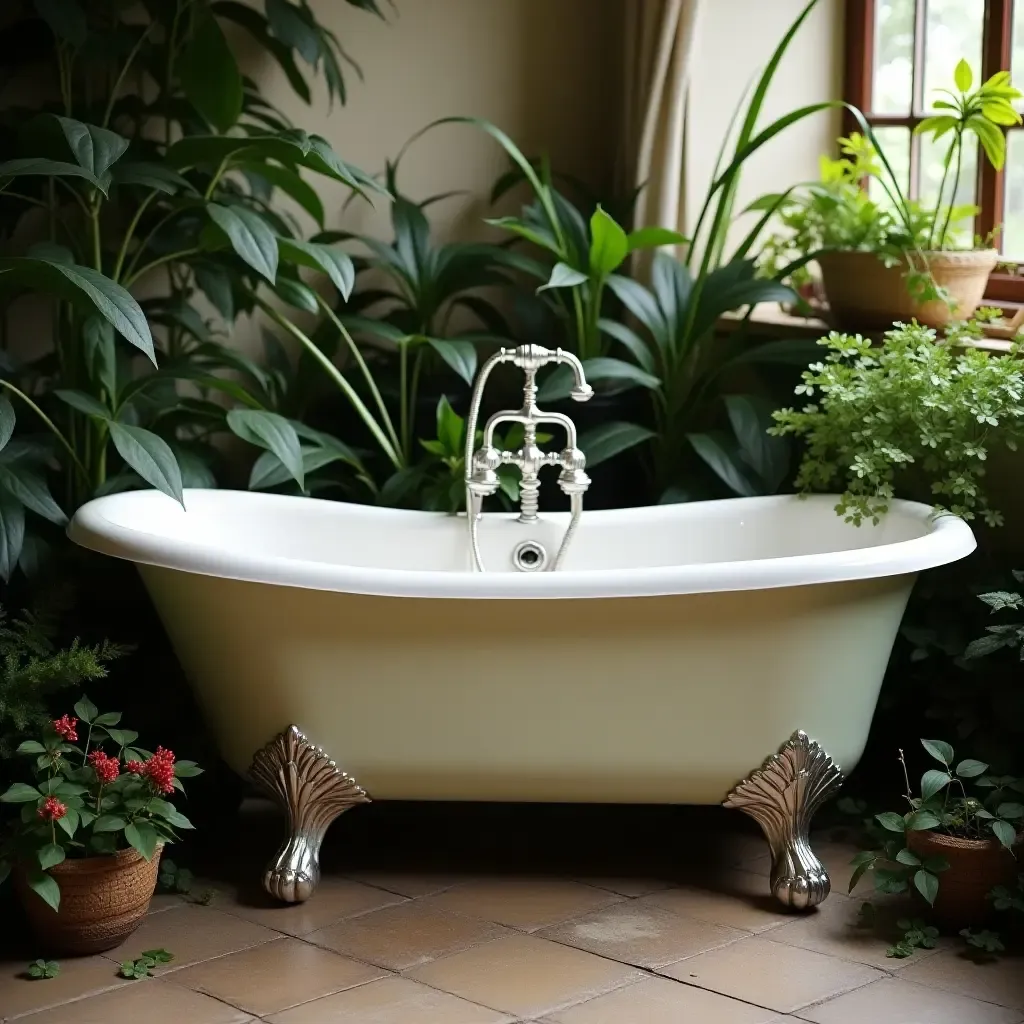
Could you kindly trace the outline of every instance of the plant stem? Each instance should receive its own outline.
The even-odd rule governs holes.
[[[129,222],[112,271],[112,277],[115,282],[119,281],[127,254],[128,248],[143,214],[150,204],[159,194],[158,190],[153,190],[144,198]]]
[[[169,212],[159,219],[143,239],[138,249],[132,258],[126,271],[126,275],[130,276],[134,271],[141,257],[159,230],[182,211],[181,209],[174,209]]]
[[[101,230],[99,217],[100,205],[98,200],[94,199],[90,206],[90,220],[93,260],[94,268],[98,273],[103,273],[102,260]]]
[[[928,238],[928,249],[933,249],[934,232],[941,211],[943,194],[944,195],[947,178],[952,162],[953,151],[957,144],[958,135],[955,134],[945,158],[936,205],[936,215],[932,223]],[[956,189],[954,185],[954,196]]]
[[[421,346],[416,353],[413,365],[409,401],[410,412],[409,433],[404,454],[407,462],[411,462],[413,458],[412,444],[413,440],[412,433],[414,428],[418,402],[419,381],[424,354],[424,350]]]
[[[117,77],[111,87],[101,126],[105,128],[109,125],[113,107],[116,97],[124,78],[138,53],[142,45],[153,26],[153,22],[145,27],[129,54]]]
[[[408,380],[408,351],[409,341],[399,342],[400,374],[400,426],[401,450],[404,462],[408,460],[409,438]]]
[[[0,379],[0,387],[5,389],[16,395],[32,409],[59,441],[67,451],[83,479],[88,482],[90,478],[88,472],[63,434],[37,404],[23,392],[7,381]]]
[[[187,258],[202,251],[199,247],[193,247],[159,257],[130,274],[124,282],[125,287],[129,287],[145,274],[162,265]]]
[[[958,134],[956,141],[956,169],[953,181],[952,192],[947,210],[942,232],[938,241],[940,250],[945,247],[945,236],[949,229],[954,205],[959,186],[962,167],[962,135]]]

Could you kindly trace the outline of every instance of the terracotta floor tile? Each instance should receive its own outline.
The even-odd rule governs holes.
[[[506,934],[508,930],[492,923],[454,914],[429,906],[417,901],[372,912],[311,933],[305,938],[309,941],[378,966],[398,971],[409,969]]]
[[[798,916],[783,908],[771,894],[767,874],[756,874],[741,870],[730,870],[720,874],[715,879],[699,886],[691,883],[643,897],[640,902],[647,906],[654,906],[689,917],[756,933],[791,922]]]
[[[404,978],[390,978],[324,998],[267,1018],[268,1024],[507,1024],[514,1018]]]
[[[67,958],[60,960],[60,973],[54,979],[29,979],[24,973],[30,960],[0,962],[0,1020],[42,1009],[128,983],[117,976],[117,967],[102,955],[78,958]]]
[[[756,1024],[767,1024],[777,1018],[774,1011],[756,1007],[701,989],[662,979],[648,979],[551,1015],[546,1020],[552,1024],[625,1024],[630,1021],[646,1024]]]
[[[367,870],[350,873],[347,877],[374,887],[409,898],[416,898],[434,894],[447,889],[458,883],[467,880],[465,875],[460,875],[420,872],[378,871]]]
[[[865,965],[852,963],[822,954],[757,937],[750,937],[739,942],[686,960],[662,969],[662,973],[688,983],[783,1013],[789,1013],[801,1007],[833,997],[882,977],[881,972]]]
[[[210,908],[193,905],[187,905],[148,916],[140,928],[120,946],[103,955],[117,963],[129,958],[135,958],[145,950],[162,948],[174,954],[175,959],[165,967],[159,967],[154,970],[159,974],[218,956],[238,951],[280,937],[274,931]]]
[[[537,1017],[625,985],[642,977],[635,969],[533,936],[516,935],[499,939],[410,971],[410,977],[477,1003],[522,1017]]]
[[[1017,1011],[907,982],[904,976],[885,979],[816,1006],[800,1010],[800,1019],[820,1024],[907,1024],[920,1021],[924,1024],[1018,1024],[1022,1017]]]
[[[858,926],[862,901],[832,895],[815,911],[789,924],[785,924],[766,933],[766,938],[891,971],[902,970],[935,954],[939,951],[919,949],[908,959],[887,958],[886,951],[899,936],[895,922],[907,913],[906,908],[894,906],[883,906],[876,909],[877,921],[873,929]]]
[[[168,981],[214,997],[259,1016],[282,1011],[311,1000],[386,977],[385,972],[288,936],[244,951],[216,958],[170,974]]]
[[[631,898],[636,898],[671,887],[674,883],[666,879],[634,877],[585,877],[581,876],[578,880],[583,883]]]
[[[124,987],[23,1018],[24,1024],[146,1024],[241,1024],[252,1020],[251,1015],[209,997],[154,979],[130,982]]]
[[[541,931],[543,937],[636,966],[651,968],[663,966],[746,937],[748,932],[686,917],[653,907],[639,907],[636,901],[629,901]]]
[[[964,955],[962,951],[950,948],[946,947],[936,956],[909,966],[900,976],[906,980],[1013,1008],[1024,1013],[1024,955],[1004,956],[986,963],[979,963]]]
[[[620,901],[622,897],[608,891],[568,880],[542,877],[509,877],[482,878],[462,883],[426,900],[431,906],[529,931],[547,927]]]
[[[247,890],[241,893],[227,893],[216,905],[225,912],[286,934],[302,936],[351,916],[403,902],[405,897],[345,878],[329,876],[323,878],[314,896],[304,903],[288,905],[277,902],[260,890]]]

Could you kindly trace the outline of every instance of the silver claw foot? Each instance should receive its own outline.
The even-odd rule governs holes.
[[[809,845],[810,821],[821,806],[843,783],[842,773],[831,757],[802,731],[796,731],[776,754],[767,758],[762,767],[738,784],[727,796],[723,806],[741,810],[759,823],[770,846],[772,856],[771,885],[774,896],[787,906],[802,910],[812,908],[825,900],[830,893],[830,881],[826,870]]]
[[[314,893],[320,879],[319,850],[326,831],[335,818],[355,805],[370,802],[366,793],[319,748],[313,745],[299,729],[293,725],[276,737],[254,756],[248,773],[284,808],[288,821],[289,836],[267,868],[263,877],[263,886],[271,896],[288,903],[304,902]]]

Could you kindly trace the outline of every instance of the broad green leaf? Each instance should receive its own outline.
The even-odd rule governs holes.
[[[94,832],[118,832],[125,828],[126,822],[123,818],[114,815],[104,814],[97,818],[92,826]]]
[[[84,414],[96,417],[102,420],[108,420],[111,415],[110,411],[100,402],[87,393],[75,390],[58,389],[53,392],[57,397],[68,405]]]
[[[45,871],[64,861],[65,857],[65,852],[63,848],[55,843],[50,843],[38,849],[37,854],[37,858],[40,868]]]
[[[561,250],[553,235],[534,226],[526,224],[518,218],[514,217],[488,218],[485,223],[511,232],[556,255],[561,255]]]
[[[668,330],[664,316],[651,292],[638,282],[620,275],[611,275],[607,281],[608,287],[622,303],[651,333],[660,349],[666,346]]]
[[[1012,851],[1016,842],[1017,835],[1016,830],[1013,825],[1005,821],[997,820],[992,822],[992,831],[1003,847],[1008,850]]]
[[[586,465],[588,470],[625,451],[654,437],[653,431],[639,425],[626,422],[614,421],[599,425],[584,432],[579,438],[578,445],[586,457]]]
[[[230,323],[234,320],[235,314],[234,292],[232,286],[231,277],[225,268],[217,264],[211,263],[201,263],[194,268],[196,283],[220,314],[225,321]]]
[[[990,162],[996,170],[1001,170],[1005,160],[1006,143],[1004,133],[994,124],[980,116],[971,116],[967,122],[967,128],[977,136]]]
[[[55,911],[59,910],[60,900],[60,892],[58,884],[52,877],[41,871],[28,873],[28,886],[36,893]]]
[[[998,805],[996,809],[996,813],[998,817],[1008,819],[1016,819],[1024,817],[1024,804],[1017,802],[1005,802]]]
[[[602,318],[598,322],[598,326],[601,332],[620,342],[630,352],[641,368],[652,374],[656,367],[655,358],[648,346],[631,328],[612,320]]]
[[[598,205],[590,221],[591,241],[589,255],[589,264],[592,273],[598,276],[610,274],[622,264],[629,252],[629,244],[626,233],[618,223]]]
[[[177,62],[178,75],[187,99],[203,118],[224,134],[235,125],[242,111],[243,99],[242,77],[233,53],[218,23],[204,4],[192,10],[193,30]]]
[[[989,769],[989,765],[979,761],[971,759],[967,759],[960,762],[956,767],[956,775],[961,778],[974,778],[983,774]]]
[[[437,439],[441,443],[443,450],[451,456],[456,457],[463,454],[465,430],[465,421],[453,410],[446,395],[442,395],[438,402],[436,414]]]
[[[769,435],[767,430],[774,425],[773,412],[776,404],[759,396],[749,395],[725,395],[724,399],[730,423],[738,443],[742,460],[754,470],[768,491],[775,492],[783,482],[789,470],[790,449],[786,439]]]
[[[355,280],[355,270],[351,259],[348,254],[325,244],[278,237],[278,244],[281,261],[300,265],[326,273],[345,301],[350,297]]]
[[[6,447],[12,436],[16,423],[16,413],[9,399],[6,394],[0,394],[0,450]]]
[[[277,456],[271,451],[262,451],[253,465],[247,486],[252,490],[262,490],[278,486],[294,479],[292,475]],[[302,455],[304,476],[337,462],[345,462],[358,467],[358,461],[353,453],[348,459],[336,449],[302,446]]]
[[[278,164],[271,164],[266,162],[246,161],[238,165],[243,171],[257,175],[292,198],[311,216],[322,229],[326,217],[323,203],[315,189],[302,179],[296,171]]]
[[[75,47],[81,46],[86,40],[88,32],[87,20],[83,8],[77,0],[33,0],[33,5],[37,13],[48,25],[55,36]]]
[[[948,767],[952,765],[954,754],[953,748],[947,742],[936,740],[931,740],[921,739],[922,745],[928,754]]]
[[[319,308],[316,292],[301,281],[279,273],[273,286],[276,294],[285,302],[294,307],[310,313],[316,313]]]
[[[18,284],[42,291],[48,291],[80,304],[85,300],[101,315],[132,345],[141,351],[156,365],[153,340],[147,320],[137,301],[122,287],[98,272],[83,266],[63,263],[56,260],[30,257],[0,258],[0,288],[5,284]]]
[[[973,74],[970,66],[966,59],[961,59],[956,66],[954,72],[954,81],[957,88],[960,92],[965,93],[970,90],[973,82]]]
[[[698,455],[734,493],[744,497],[756,496],[762,492],[751,479],[749,469],[739,458],[737,453],[730,445],[728,439],[716,432],[688,433],[686,437]]]
[[[875,815],[875,818],[882,827],[889,831],[903,833],[906,829],[906,822],[902,816],[894,812],[884,812]]]
[[[660,227],[648,227],[633,231],[627,237],[628,248],[630,252],[640,250],[644,250],[669,245],[679,245],[688,244],[689,239],[681,233]]]
[[[0,578],[9,582],[21,555],[25,539],[25,524],[23,507],[20,502],[5,492],[0,491]]]
[[[61,527],[67,523],[67,517],[55,501],[44,478],[28,470],[21,468],[14,469],[0,465],[0,487],[28,509]]]
[[[299,438],[293,425],[286,419],[278,414],[257,410],[236,410],[228,411],[226,418],[229,428],[238,436],[247,441],[272,452],[288,470],[293,479],[304,489],[304,466]]]
[[[126,841],[147,861],[151,861],[156,849],[159,837],[155,829],[143,820],[136,823],[130,823],[125,826],[124,833]]]
[[[896,856],[896,862],[909,866],[921,867],[921,861],[918,856],[908,849],[901,849]]]
[[[13,159],[0,164],[0,185],[6,179],[27,176],[62,177],[78,177],[86,180],[105,193],[105,187],[101,180],[84,168],[72,163],[36,157]]]
[[[984,117],[998,125],[1005,126],[1013,126],[1021,123],[1021,115],[1008,103],[1004,100],[989,101],[982,104],[982,113]]]
[[[98,714],[98,708],[84,695],[74,706],[74,710],[77,717],[82,721],[88,724],[93,722]]]
[[[117,397],[117,362],[113,326],[101,316],[94,314],[87,319],[82,330],[83,353],[87,369],[95,382],[105,389],[111,401]]]
[[[45,753],[45,747],[37,741],[31,740],[26,740],[19,744],[19,745],[14,753],[22,755],[37,754],[41,754]]]
[[[471,387],[475,377],[477,365],[477,349],[471,342],[456,339],[450,340],[427,338],[427,342],[441,357],[448,366],[453,370]]]
[[[935,875],[922,869],[915,872],[913,880],[915,887],[930,905],[934,905],[935,900],[938,893],[939,881]]]
[[[315,67],[321,58],[321,45],[319,35],[304,12],[286,0],[265,0],[265,7],[268,20],[274,36],[287,46],[297,51],[308,64]]]
[[[275,280],[278,262],[278,243],[274,233],[265,221],[257,214],[243,207],[227,207],[212,203],[206,205],[210,217],[227,236],[236,254],[246,263],[272,284]]]
[[[110,421],[108,425],[113,444],[125,462],[149,484],[178,501],[184,509],[181,473],[173,452],[164,440],[150,431],[137,426]]]
[[[160,163],[141,161],[122,161],[117,164],[112,173],[114,182],[123,185],[137,185],[166,194],[176,194],[180,192],[192,193],[196,191],[189,181],[175,170]]]
[[[942,823],[936,814],[929,810],[923,809],[913,811],[907,818],[905,826],[907,831],[926,831],[937,827]]]
[[[24,783],[19,782],[11,785],[4,793],[0,794],[0,802],[9,803],[25,803],[38,801],[41,797],[39,790],[35,787]]]
[[[97,179],[103,181],[112,167],[125,152],[129,144],[127,139],[107,129],[69,118],[54,115],[59,124],[79,166],[88,171]]]
[[[589,279],[587,275],[570,267],[566,263],[559,262],[553,268],[548,281],[537,289],[537,293],[550,289],[574,287],[586,283]]]
[[[928,800],[939,792],[950,783],[951,777],[947,772],[933,769],[924,773],[921,782],[921,795],[924,800]]]

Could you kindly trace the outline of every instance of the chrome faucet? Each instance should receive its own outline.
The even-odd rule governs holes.
[[[584,454],[577,446],[577,432],[572,420],[564,414],[539,410],[536,403],[537,389],[535,377],[540,368],[552,362],[569,364],[576,380],[569,396],[576,401],[588,401],[594,392],[586,380],[582,364],[576,356],[561,349],[551,350],[535,345],[523,345],[512,349],[503,347],[484,364],[475,382],[468,419],[465,455],[467,516],[474,569],[483,571],[478,535],[478,527],[484,498],[495,493],[499,487],[498,467],[512,464],[521,470],[519,523],[533,523],[538,520],[539,472],[543,466],[560,466],[558,485],[570,499],[570,522],[551,568],[558,569],[576,530],[582,511],[583,496],[590,483]],[[494,366],[510,361],[525,372],[524,405],[518,410],[505,410],[492,415],[484,427],[482,447],[473,452],[477,423],[485,385]],[[517,452],[499,451],[493,444],[494,430],[503,423],[520,423],[524,430],[523,445]],[[537,445],[537,427],[543,424],[560,425],[567,431],[566,447],[559,452],[543,452]]]

